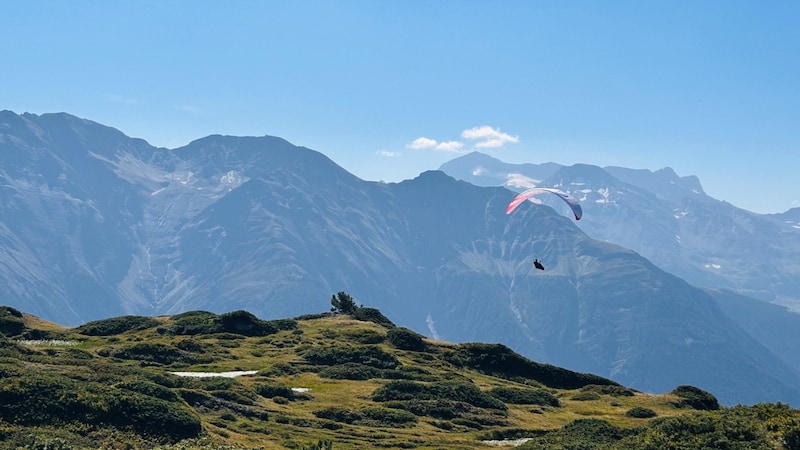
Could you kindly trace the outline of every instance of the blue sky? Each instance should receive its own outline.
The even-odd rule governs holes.
[[[108,125],[158,146],[174,148],[210,134],[273,135],[319,151],[362,179],[392,181],[412,178],[466,152],[480,150],[507,162],[614,165],[655,170],[669,166],[681,175],[698,175],[708,195],[756,212],[781,212],[800,205],[800,34],[797,30],[800,1],[534,1],[443,0],[309,1],[33,0],[3,3],[0,31],[0,108],[20,113],[66,112]]]

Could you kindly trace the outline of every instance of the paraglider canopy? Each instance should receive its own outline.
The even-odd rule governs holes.
[[[582,217],[582,209],[577,199],[562,191],[553,188],[535,187],[527,190],[517,195],[507,207],[506,214],[510,214],[515,209],[522,203],[541,193],[550,193],[556,195],[569,205],[577,221]]]

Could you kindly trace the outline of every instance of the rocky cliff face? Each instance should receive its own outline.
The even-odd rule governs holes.
[[[589,238],[568,215],[548,206],[527,204],[508,216],[504,210],[514,193],[502,187],[479,187],[432,170],[402,183],[383,184],[361,181],[319,153],[273,137],[209,136],[175,150],[159,149],[104,126],[64,114],[36,116],[0,113],[2,199],[0,280],[6,303],[56,322],[71,324],[126,314],[174,314],[190,310],[221,312],[244,309],[268,319],[327,311],[332,293],[346,290],[360,303],[376,307],[398,324],[447,341],[500,342],[533,359],[606,376],[642,390],[662,392],[687,383],[718,393],[723,403],[800,400],[798,369],[725,315],[713,296],[660,269],[629,249]],[[559,169],[550,175],[569,188],[603,175],[597,186],[585,186],[584,204],[601,205],[587,210],[584,221],[613,209],[618,226],[634,223],[635,217],[669,210],[653,194],[617,180],[602,169],[582,166]],[[544,261],[547,271],[533,269],[532,258]],[[645,228],[636,233],[645,241],[653,230]],[[604,206],[594,200],[598,194],[608,201]]]

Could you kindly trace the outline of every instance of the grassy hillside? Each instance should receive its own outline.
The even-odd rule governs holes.
[[[658,396],[636,392],[606,379],[529,361],[501,345],[436,343],[404,328],[396,327],[375,309],[359,308],[350,315],[326,314],[265,322],[242,310],[220,315],[199,311],[168,317],[127,316],[92,322],[68,330],[4,306],[0,309],[0,448],[226,449],[243,448],[284,449],[442,448],[491,448],[491,444],[517,445],[521,448],[705,448],[800,449],[800,412],[778,403],[721,409],[713,395],[685,385]],[[249,373],[234,378],[177,376],[173,372],[239,372]]]

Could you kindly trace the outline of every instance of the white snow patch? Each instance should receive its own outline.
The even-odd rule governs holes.
[[[540,180],[536,180],[519,173],[510,173],[506,175],[506,179],[505,186],[513,188],[522,188],[526,189],[530,188],[535,187]]]
[[[435,328],[435,323],[430,313],[427,314],[426,321],[430,334],[431,332],[431,337],[436,340],[440,340],[440,338]]]
[[[217,377],[232,378],[244,375],[254,375],[259,371],[231,371],[229,372],[169,372],[172,374],[183,377],[196,377],[200,378],[211,377]]]
[[[713,263],[709,263],[711,264],[705,264],[704,267],[707,268],[713,269],[717,269],[717,270],[721,268],[721,265]]]
[[[601,188],[596,191],[604,198],[596,200],[596,203],[609,203],[609,198],[610,192],[608,188]]]
[[[481,176],[487,173],[487,170],[484,168],[480,166],[477,167],[472,170],[472,175],[475,176]]]
[[[78,344],[76,341],[72,341],[56,339],[50,339],[48,340],[41,339],[37,340],[19,340],[16,342],[22,345],[37,346],[74,346]]]
[[[521,438],[517,439],[510,440],[512,439],[498,440],[487,440],[481,441],[485,444],[493,446],[503,446],[516,447],[521,445],[533,439],[531,438]]]
[[[308,392],[311,390],[310,388],[294,387],[290,389],[294,392],[303,393]]]

